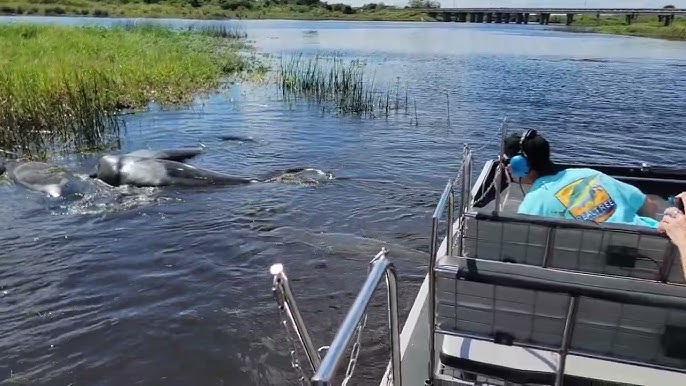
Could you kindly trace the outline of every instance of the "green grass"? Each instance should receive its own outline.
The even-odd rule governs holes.
[[[118,139],[120,126],[116,114],[123,109],[140,109],[154,101],[166,107],[186,103],[198,92],[217,88],[223,76],[245,70],[247,66],[246,59],[239,55],[239,46],[230,29],[216,29],[197,31],[174,31],[155,26],[126,24],[109,29],[101,27],[65,27],[29,24],[8,24],[0,26],[0,136],[0,149],[19,153],[26,157],[43,158],[56,151],[76,151],[94,149]]]
[[[346,20],[377,20],[406,21],[435,20],[426,14],[415,9],[401,9],[382,6],[374,9],[355,9],[339,4],[330,5],[322,3],[308,5],[264,0],[152,0],[145,1],[137,0],[120,1],[116,0],[101,1],[91,0],[8,0],[0,8],[0,14],[93,16],[98,17],[148,17],[152,18],[171,17],[201,19],[298,19],[318,20],[323,19]]]
[[[324,109],[328,107],[338,113],[370,117],[386,116],[392,112],[408,108],[407,89],[401,90],[399,80],[382,89],[376,87],[374,77],[366,72],[366,66],[362,61],[354,60],[347,62],[338,57],[326,57],[322,56],[308,57],[299,55],[286,58],[282,58],[278,71],[278,85],[285,100],[302,99],[316,103]]]
[[[597,18],[592,16],[582,16],[574,21],[572,28],[585,27],[594,32],[623,35],[650,37],[673,40],[686,40],[686,17],[676,17],[672,25],[666,26],[659,22],[657,16],[641,16],[634,20],[630,25],[626,24],[626,18],[618,16]]]

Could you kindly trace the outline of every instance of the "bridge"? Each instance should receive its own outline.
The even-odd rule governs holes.
[[[514,22],[518,24],[528,24],[532,19],[540,24],[547,25],[550,21],[550,16],[554,14],[565,15],[567,25],[573,24],[574,15],[587,14],[595,15],[598,19],[601,15],[625,15],[627,24],[631,24],[638,15],[656,15],[665,26],[671,25],[676,15],[686,15],[686,9],[672,8],[431,8],[422,10],[435,19],[440,15],[443,21],[468,22],[477,23],[507,23]]]

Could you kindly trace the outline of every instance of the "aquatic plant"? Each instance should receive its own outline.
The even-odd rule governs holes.
[[[70,149],[91,150],[106,148],[118,140],[121,122],[115,114],[116,110],[113,95],[106,92],[111,88],[108,78],[87,71],[82,73],[66,74],[59,76],[61,82],[58,93],[43,92],[37,91],[51,86],[30,75],[5,72],[0,72],[0,148],[28,158],[46,159],[50,154],[65,153]]]
[[[172,30],[158,25],[133,23],[111,27],[73,27],[30,24],[11,24],[0,26],[0,102],[0,149],[18,153],[25,157],[44,158],[50,153],[89,150],[109,146],[119,139],[121,124],[117,114],[123,110],[144,108],[152,101],[164,107],[182,104],[190,101],[197,93],[218,87],[223,76],[246,69],[245,58],[241,57],[232,43],[234,39],[196,31]]]
[[[226,25],[223,24],[219,25],[203,25],[199,27],[193,28],[188,28],[191,30],[195,30],[203,34],[208,36],[229,39],[242,39],[248,37],[245,29],[240,26],[236,25]]]
[[[300,54],[287,58],[282,58],[279,68],[277,83],[284,99],[306,99],[326,108],[327,106],[341,113],[352,114],[375,117],[386,115],[393,111],[403,109],[407,110],[407,90],[402,97],[400,87],[400,80],[396,79],[395,85],[389,84],[384,90],[376,89],[373,76],[368,76],[365,71],[366,67],[365,63],[359,60],[346,61],[338,56],[329,57],[321,56],[307,57]]]

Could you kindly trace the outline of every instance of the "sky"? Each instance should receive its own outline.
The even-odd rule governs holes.
[[[612,7],[623,8],[660,8],[670,3],[678,8],[686,8],[686,0],[617,0],[613,1],[609,0],[512,0],[508,1],[502,0],[438,0],[442,7],[529,7],[553,7],[608,8]],[[382,2],[385,4],[403,6],[407,4],[409,0],[385,0],[381,1],[369,0],[344,0],[343,2],[354,6],[358,6],[372,2]]]

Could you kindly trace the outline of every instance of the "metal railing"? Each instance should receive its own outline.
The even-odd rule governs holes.
[[[401,374],[400,341],[400,335],[398,314],[397,287],[397,277],[393,263],[386,256],[387,251],[383,249],[370,264],[370,271],[362,288],[332,342],[319,368],[312,379],[312,385],[330,385],[332,379],[340,364],[343,355],[355,331],[355,327],[360,323],[373,294],[381,280],[385,275],[388,291],[388,312],[390,328],[393,383],[396,386],[402,385]]]
[[[452,255],[454,243],[455,199],[455,185],[459,180],[460,200],[457,217],[461,218],[464,212],[470,204],[471,194],[472,153],[468,146],[465,146],[463,152],[463,161],[457,176],[454,180],[450,179],[447,183],[432,216],[432,225],[430,249],[429,276],[429,297],[428,301],[429,313],[429,356],[428,369],[429,379],[426,384],[431,384],[432,379],[435,366],[435,358],[434,354],[435,346],[435,277],[434,272],[439,246],[438,229],[439,225],[439,221],[443,216],[447,203],[448,211],[447,220],[446,251],[447,255]]]
[[[495,186],[495,211],[498,212],[500,208],[502,185],[502,171],[503,173],[502,163],[499,163],[496,170],[494,178]],[[505,152],[505,141],[507,134],[507,130],[508,126],[507,119],[504,119],[501,126],[501,140],[500,153],[498,157],[499,161]]]
[[[578,14],[594,14],[598,13],[603,14],[686,14],[686,8],[559,8],[551,8],[511,7],[481,7],[477,8],[431,8],[421,9],[425,12],[441,12],[480,13],[528,13],[532,14],[547,13],[567,14],[571,13]]]
[[[393,382],[395,386],[402,386],[401,368],[400,339],[398,308],[397,274],[393,262],[386,257],[388,252],[384,247],[370,262],[366,280],[336,334],[323,359],[320,359],[319,354],[311,340],[296,304],[295,299],[288,285],[288,280],[281,264],[273,264],[269,271],[274,277],[274,292],[280,307],[286,308],[289,320],[296,331],[305,350],[315,373],[311,380],[311,385],[332,385],[332,380],[341,363],[344,354],[365,314],[372,297],[382,278],[386,278],[388,306],[388,312],[391,348],[391,361]],[[349,367],[347,377],[353,374]]]
[[[286,275],[282,264],[273,264],[270,268],[270,272],[273,277],[273,286],[272,291],[279,307],[283,311],[293,327],[297,334],[301,344],[304,348],[313,372],[319,368],[321,360],[318,351],[315,347],[305,325],[300,312],[297,306],[295,298],[290,288],[288,279]]]
[[[455,207],[455,191],[457,183],[460,193],[460,204],[458,208],[457,218],[461,219],[472,203],[471,175],[473,167],[473,154],[466,144],[463,150],[462,163],[455,180],[448,180],[432,216],[432,226],[430,247],[429,278],[429,296],[428,300],[429,318],[429,351],[428,372],[429,378],[426,382],[427,385],[432,385],[435,367],[435,313],[436,309],[435,300],[436,291],[434,271],[439,247],[438,230],[439,222],[445,211],[446,203],[448,207],[446,244],[446,255],[453,256],[454,237]],[[498,156],[499,160],[504,151],[504,142],[507,131],[507,119],[504,119],[500,126],[501,140],[500,152]],[[460,220],[458,234],[458,252],[462,254],[462,234],[464,222]],[[496,186],[496,202],[500,201],[500,180]],[[501,179],[497,170],[495,178]]]

